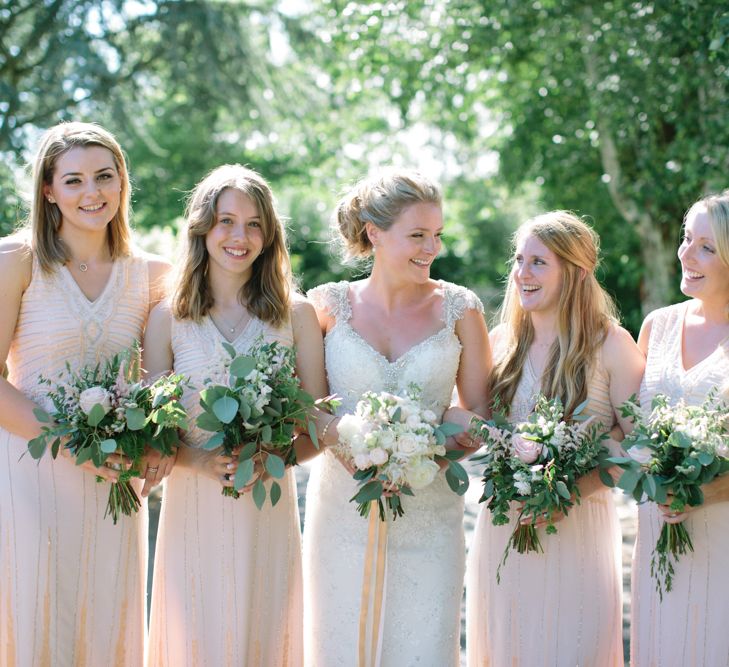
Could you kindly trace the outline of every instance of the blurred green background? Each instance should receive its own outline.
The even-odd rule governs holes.
[[[490,310],[497,306],[508,263],[510,233],[521,221],[540,211],[566,207],[588,217],[602,237],[601,279],[618,301],[626,325],[635,333],[645,312],[678,299],[675,255],[683,213],[701,194],[729,187],[729,10],[725,2],[686,0],[668,2],[535,0],[337,2],[297,0],[239,2],[144,0],[0,0],[0,234],[9,233],[24,217],[25,166],[43,129],[63,119],[97,120],[117,134],[129,158],[134,187],[134,223],[142,245],[172,258],[185,195],[206,172],[223,162],[241,162],[259,170],[271,183],[288,222],[293,260],[302,288],[357,273],[341,264],[330,243],[329,214],[341,189],[381,165],[415,166],[444,183],[447,244],[434,269],[435,276],[468,285],[484,297]]]

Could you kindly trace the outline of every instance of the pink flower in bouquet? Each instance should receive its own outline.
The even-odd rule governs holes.
[[[538,458],[542,449],[542,443],[527,439],[515,432],[512,436],[511,445],[514,452],[521,461],[526,464],[533,464]]]

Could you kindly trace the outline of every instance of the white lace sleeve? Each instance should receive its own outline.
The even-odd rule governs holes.
[[[337,283],[332,282],[323,284],[312,289],[307,292],[307,297],[317,310],[324,310],[337,320],[342,319],[349,319],[351,312],[348,299],[348,284],[345,280]]]
[[[461,319],[467,311],[472,309],[476,310],[480,313],[484,314],[484,307],[479,297],[472,291],[462,286],[444,282],[444,321],[446,326],[452,329],[457,321]]]

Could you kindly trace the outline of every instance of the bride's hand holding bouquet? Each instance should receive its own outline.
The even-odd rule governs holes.
[[[399,396],[386,392],[367,392],[357,404],[353,413],[342,416],[337,425],[339,440],[336,453],[354,468],[354,479],[358,481],[360,488],[350,501],[357,502],[357,509],[362,516],[368,516],[372,504],[376,503],[381,521],[385,519],[385,505],[394,519],[404,514],[401,495],[411,495],[432,483],[443,465],[446,469],[446,478],[451,489],[462,496],[468,488],[468,475],[457,461],[463,454],[459,451],[446,450],[446,438],[461,431],[461,426],[449,423],[438,423],[437,417],[431,410],[423,408],[420,403],[420,389],[412,384],[408,391]]]

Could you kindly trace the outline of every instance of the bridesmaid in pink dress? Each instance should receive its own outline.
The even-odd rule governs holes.
[[[171,371],[189,376],[193,388],[182,397],[190,419],[175,469],[166,481],[155,558],[148,657],[150,667],[213,665],[220,667],[299,667],[302,663],[302,591],[300,526],[293,469],[287,471],[280,500],[274,508],[268,500],[260,511],[248,492],[236,499],[221,495],[222,486],[231,486],[238,460],[201,449],[211,435],[194,424],[200,410],[198,393],[205,379],[217,375],[221,361],[229,357],[222,347],[224,340],[242,354],[261,339],[296,346],[298,374],[306,391],[317,397],[326,394],[322,339],[314,309],[305,299],[293,293],[284,228],[275,210],[271,190],[257,173],[238,165],[225,165],[211,172],[194,190],[187,208],[186,241],[172,298],[153,310],[145,338],[144,365],[151,376]],[[309,438],[300,435],[296,444],[299,462],[316,452]],[[325,431],[333,416],[320,414]]]
[[[542,666],[619,667],[623,665],[621,633],[621,583],[620,530],[610,491],[593,471],[580,480],[581,502],[558,522],[556,535],[545,535],[541,520],[537,522],[544,553],[511,553],[496,582],[496,573],[518,513],[512,509],[510,526],[494,526],[485,504],[480,510],[468,562],[467,589],[467,646],[469,667],[513,665],[521,667]],[[569,212],[557,211],[536,217],[520,227],[515,236],[515,254],[499,325],[491,333],[494,367],[490,385],[491,394],[509,408],[509,420],[522,421],[533,411],[537,393],[561,397],[568,414],[587,399],[586,415],[593,415],[607,432],[618,422],[625,429],[631,426],[617,415],[617,407],[638,389],[645,361],[630,335],[617,324],[611,300],[594,276],[598,261],[598,238],[586,224]]]
[[[26,454],[27,441],[41,432],[33,410],[39,406],[49,409],[38,375],[56,380],[68,363],[72,370],[100,361],[124,349],[141,337],[150,307],[161,297],[160,284],[168,264],[132,251],[128,221],[129,183],[124,156],[115,138],[97,124],[67,123],[53,127],[44,134],[34,165],[34,194],[28,231],[0,241],[0,364],[7,376],[0,375],[0,663],[5,667],[24,667],[28,665],[141,665],[143,658],[147,545],[146,505],[134,517],[123,517],[117,525],[104,518],[109,484],[96,482],[97,476],[113,482],[119,473],[108,467],[96,468],[90,461],[78,467],[69,458],[45,456],[39,463]],[[158,481],[172,463],[156,459],[144,467],[148,485]]]
[[[638,534],[633,557],[631,623],[631,664],[637,667],[713,667],[729,664],[729,634],[725,625],[729,614],[729,577],[725,571],[729,549],[729,476],[725,475],[704,486],[704,503],[679,514],[672,513],[669,507],[647,502],[639,506]],[[729,386],[729,189],[720,194],[707,197],[694,204],[686,214],[683,239],[678,251],[682,272],[680,288],[689,300],[653,312],[645,319],[639,338],[639,345],[647,355],[647,365],[641,391],[641,404],[648,407],[656,393],[666,394],[673,401],[683,400],[689,404],[701,404],[713,387],[722,390],[727,399]],[[684,522],[693,542],[694,551],[681,556],[675,567],[672,590],[659,599],[650,570],[651,554],[664,522]]]

